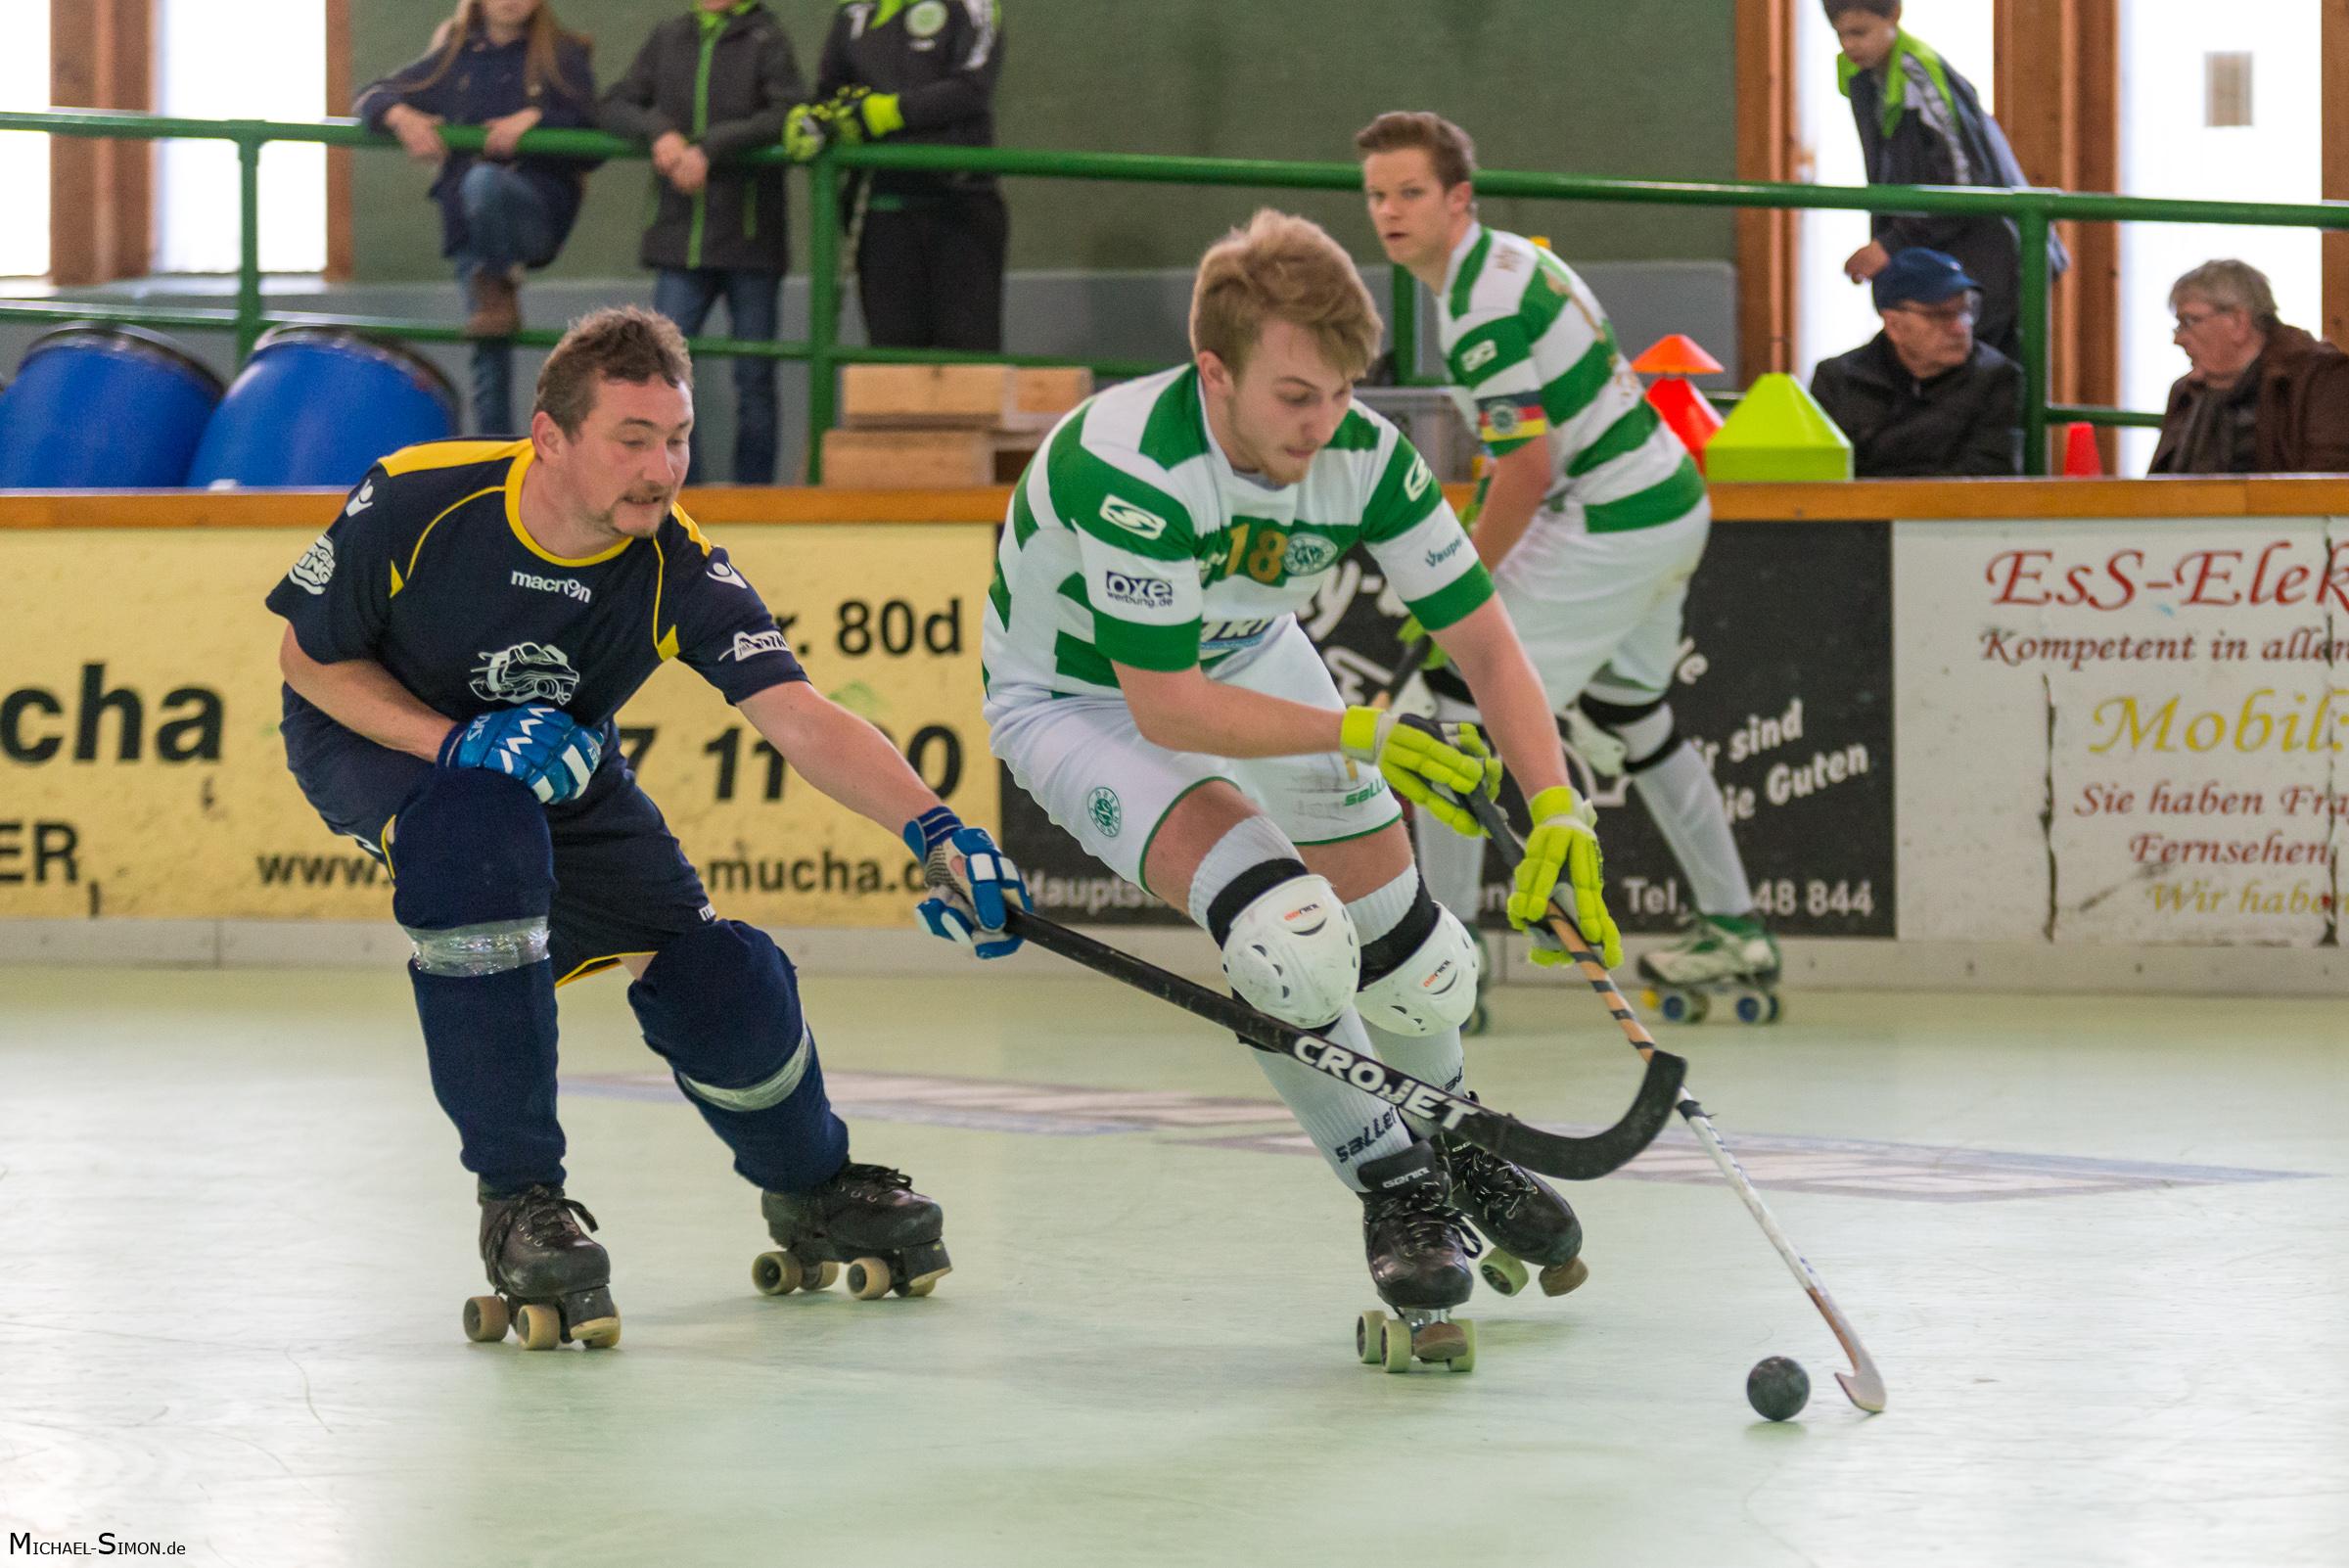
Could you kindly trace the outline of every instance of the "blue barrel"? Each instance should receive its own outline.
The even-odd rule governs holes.
[[[456,391],[434,365],[403,346],[332,328],[281,327],[265,335],[212,416],[188,477],[191,485],[348,487],[358,483],[377,458],[406,445],[448,438],[456,428]]]
[[[170,340],[136,328],[81,323],[43,334],[30,345],[14,383],[0,396],[0,488],[36,487],[103,488],[173,487],[182,484],[223,388],[220,378]]]

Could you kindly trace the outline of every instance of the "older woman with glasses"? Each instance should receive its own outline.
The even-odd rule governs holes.
[[[2241,260],[2222,259],[2205,262],[2181,277],[2171,291],[2175,338],[2190,368],[2172,388],[2150,472],[2157,474],[2349,472],[2349,354],[2296,327],[2280,323],[2267,276]]]
[[[1912,248],[1894,253],[1870,282],[1884,330],[1863,347],[1819,363],[1811,392],[1853,442],[1856,475],[1866,478],[2014,475],[2021,467],[2020,404],[2022,372],[2014,362],[1974,336],[1983,301],[1980,287],[1952,256],[1932,249]]]

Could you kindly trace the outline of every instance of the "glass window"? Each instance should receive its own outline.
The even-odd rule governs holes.
[[[312,121],[324,113],[326,78],[325,18],[323,0],[238,0],[232,24],[225,21],[219,0],[159,0],[156,16],[158,113],[168,115]],[[178,140],[158,143],[156,175],[156,270],[163,272],[229,272],[240,264],[240,201],[237,151],[230,142]],[[260,265],[270,272],[311,272],[324,268],[326,245],[325,148],[316,144],[270,143],[263,151],[260,168]]]
[[[8,208],[20,220],[0,226],[0,276],[43,275],[49,268],[50,145],[46,134],[18,132],[0,134],[0,192],[6,192]],[[8,39],[8,47],[0,50],[0,108],[22,111],[49,108],[49,0],[0,0],[0,36]]]

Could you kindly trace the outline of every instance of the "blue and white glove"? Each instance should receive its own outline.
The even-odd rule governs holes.
[[[984,829],[966,827],[948,807],[934,807],[906,824],[901,835],[914,854],[922,860],[930,893],[917,906],[916,914],[934,935],[944,938],[986,959],[1007,955],[1019,949],[1022,939],[1005,931],[1009,908],[1033,908],[1021,874]]]
[[[582,726],[559,709],[533,704],[484,714],[453,731],[441,745],[437,761],[444,768],[481,768],[504,774],[529,786],[541,803],[552,806],[582,793],[601,761],[602,741],[598,731]]]

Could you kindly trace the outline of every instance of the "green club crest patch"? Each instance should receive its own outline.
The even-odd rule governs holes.
[[[947,11],[944,0],[921,0],[907,11],[906,26],[910,35],[917,38],[935,37],[944,26],[947,19]]]
[[[1322,571],[1336,562],[1341,552],[1335,542],[1323,535],[1301,532],[1290,535],[1284,554],[1283,571],[1291,577],[1310,576]]]
[[[1121,834],[1123,823],[1122,803],[1115,791],[1105,785],[1091,790],[1086,802],[1086,810],[1098,832],[1105,838],[1115,838]]]

